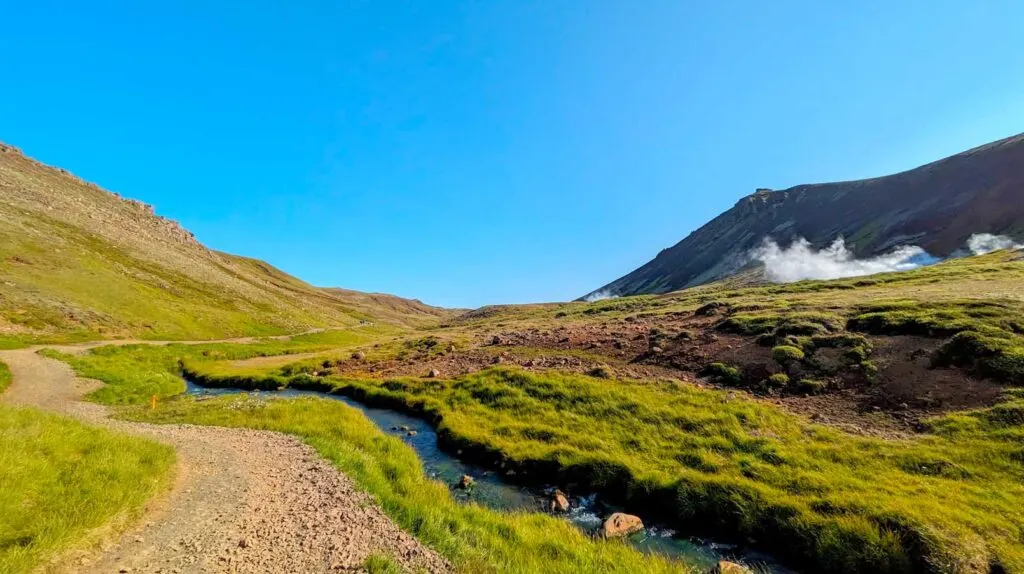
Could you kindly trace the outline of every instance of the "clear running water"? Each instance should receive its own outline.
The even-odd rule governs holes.
[[[248,392],[253,395],[286,398],[313,396],[337,400],[360,411],[385,432],[399,437],[417,453],[428,476],[449,485],[453,497],[461,501],[473,501],[497,510],[523,510],[544,512],[555,487],[539,488],[510,483],[495,470],[468,463],[440,450],[435,429],[426,421],[394,410],[370,407],[348,397],[334,394],[289,389],[281,391],[245,391],[236,389],[206,388],[187,381],[187,393],[199,395],[221,395]],[[791,570],[782,567],[769,556],[736,546],[690,537],[679,536],[674,530],[649,524],[645,530],[630,537],[628,542],[643,552],[663,555],[703,567],[711,568],[720,560],[728,560],[746,565],[758,572],[777,574],[794,574]],[[569,492],[571,511],[564,516],[586,532],[595,532],[608,514],[620,509],[603,503],[596,494],[575,495]],[[472,490],[462,490],[455,486],[464,474],[475,479]]]

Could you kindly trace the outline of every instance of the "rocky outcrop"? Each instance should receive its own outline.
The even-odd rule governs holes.
[[[713,281],[735,274],[752,265],[748,254],[769,236],[784,245],[798,237],[806,238],[815,248],[823,248],[842,235],[848,246],[859,258],[884,253],[902,244],[917,244],[935,256],[947,256],[963,248],[968,237],[976,233],[1003,234],[1024,242],[1024,134],[1002,140],[908,171],[874,179],[798,186],[779,191],[760,189],[635,271],[593,292],[607,292],[613,295],[664,293]]]

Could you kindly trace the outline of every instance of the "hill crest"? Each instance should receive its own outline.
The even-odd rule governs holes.
[[[641,267],[591,293],[626,295],[669,292],[721,279],[740,271],[750,262],[747,255],[767,237],[786,243],[803,236],[816,248],[823,248],[840,236],[857,257],[875,256],[901,245],[917,245],[942,258],[960,250],[973,233],[990,233],[1024,240],[1024,139],[1022,133],[909,170],[876,178],[830,183],[804,184],[777,191],[762,188],[740,199],[735,205]]]

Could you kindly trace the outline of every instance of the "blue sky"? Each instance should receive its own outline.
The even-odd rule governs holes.
[[[1024,3],[1012,1],[708,2],[684,1],[441,1],[55,2],[41,0],[0,4],[0,139],[116,192],[154,204],[158,213],[180,221],[210,247],[261,258],[315,284],[394,293],[449,306],[573,299],[639,266],[758,187],[782,188],[801,183],[881,176],[1024,130]]]

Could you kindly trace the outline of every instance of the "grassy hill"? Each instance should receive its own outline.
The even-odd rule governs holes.
[[[127,337],[150,339],[220,338],[291,333],[317,328],[350,326],[365,320],[422,325],[447,315],[446,311],[394,297],[316,288],[263,262],[207,249],[176,223],[155,214],[150,206],[107,192],[60,169],[49,167],[23,155],[15,148],[0,144],[0,340],[11,342],[31,340],[64,340]]]

